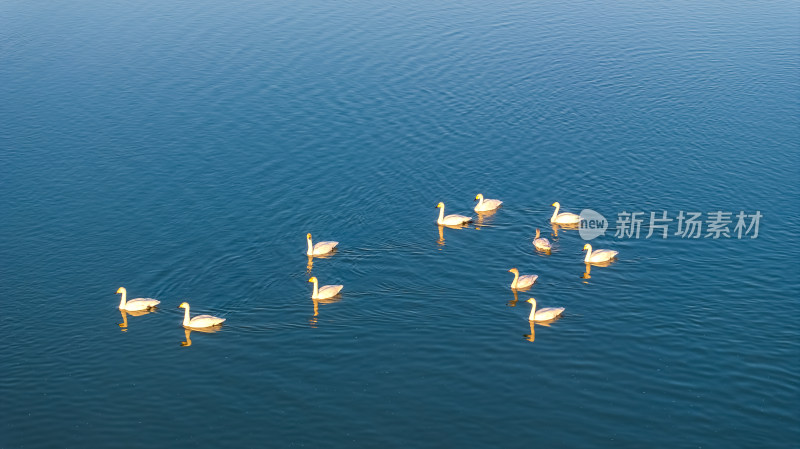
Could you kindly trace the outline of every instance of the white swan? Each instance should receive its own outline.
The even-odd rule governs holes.
[[[313,282],[314,286],[312,295],[312,299],[320,300],[327,299],[331,298],[337,295],[342,289],[344,285],[325,285],[321,287],[318,287],[318,279],[315,277],[311,277],[307,282]]]
[[[537,310],[537,304],[535,298],[531,298],[526,301],[532,304],[532,308],[529,317],[529,321],[548,321],[553,319],[557,317],[562,314],[565,309],[563,307],[555,308],[545,308]]]
[[[439,216],[437,222],[439,225],[456,226],[464,224],[470,222],[474,218],[456,214],[453,214],[445,216],[444,213],[444,203],[440,201],[436,207],[440,209]]]
[[[540,231],[537,227],[535,238],[532,242],[536,249],[544,251],[551,251],[551,244],[547,238],[540,238]]]
[[[120,287],[116,293],[122,295],[118,310],[133,311],[141,311],[153,308],[160,304],[160,301],[152,298],[136,298],[126,301],[127,295],[126,289],[124,287]]]
[[[182,325],[189,328],[203,328],[216,326],[227,320],[224,318],[220,318],[209,315],[199,315],[190,319],[190,308],[188,302],[183,302],[177,307],[185,309],[184,319]]]
[[[564,212],[559,214],[560,206],[560,202],[555,202],[551,205],[556,208],[550,220],[551,223],[566,224],[580,224],[580,216],[569,212]]]
[[[513,268],[507,271],[514,273],[514,279],[511,285],[511,289],[522,289],[527,288],[531,286],[535,283],[538,278],[538,275],[524,275],[520,276],[517,268]]]
[[[340,242],[332,241],[327,241],[319,242],[315,245],[312,244],[312,236],[309,232],[307,235],[307,255],[312,256],[316,256],[326,254],[332,252]]]
[[[502,203],[502,201],[495,199],[484,199],[483,195],[479,193],[475,198],[479,203],[473,208],[477,212],[483,212],[492,211],[500,207]]]
[[[587,251],[584,262],[588,263],[599,262],[603,262],[608,261],[616,257],[618,251],[609,250],[603,249],[598,249],[593,251],[591,245],[587,243],[584,245],[583,250]]]

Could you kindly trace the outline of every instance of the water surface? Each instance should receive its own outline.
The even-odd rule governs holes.
[[[800,439],[797,306],[798,140],[799,10],[793,2],[640,4],[633,2],[419,2],[239,2],[6,2],[0,6],[0,299],[0,367],[0,447],[324,446],[340,447],[787,447]],[[536,254],[531,244],[536,227],[555,240],[548,221],[555,200],[573,213],[589,207],[614,220],[620,211],[760,211],[764,216],[757,239],[618,239],[612,230],[593,244],[620,251],[618,262],[585,272],[578,232],[561,229],[551,255]],[[437,229],[435,204],[443,200],[449,213],[469,213],[476,193],[506,201],[502,210],[470,229]],[[228,319],[220,332],[184,334],[181,303]],[[117,308],[116,288],[163,301],[157,312],[123,318]],[[307,266],[305,233],[342,243],[337,254]],[[544,307],[565,306],[564,318],[532,330],[527,320],[531,295]],[[340,301],[314,307],[307,278],[345,285]],[[513,298],[510,267],[541,276],[532,290]]]

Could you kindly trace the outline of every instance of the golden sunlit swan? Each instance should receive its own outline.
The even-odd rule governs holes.
[[[551,223],[566,224],[580,224],[580,216],[569,212],[564,212],[559,214],[560,206],[560,202],[555,202],[551,205],[556,208],[550,220]]]
[[[132,311],[140,311],[153,308],[160,304],[160,301],[152,298],[136,298],[126,301],[127,295],[126,289],[124,287],[120,287],[115,294],[122,294],[119,306],[119,310]]]
[[[314,286],[312,295],[312,299],[321,300],[331,298],[337,295],[342,289],[344,285],[325,285],[321,287],[318,287],[318,279],[315,277],[311,277],[307,282],[313,282]]]
[[[329,253],[335,249],[339,242],[333,241],[327,241],[319,242],[315,245],[312,244],[312,236],[309,232],[307,235],[307,255],[312,256],[322,255]]]
[[[555,308],[545,308],[537,310],[537,301],[533,298],[531,298],[526,301],[532,304],[532,308],[529,317],[529,321],[535,321],[539,322],[552,320],[562,314],[565,309],[563,307]]]
[[[212,316],[210,315],[199,315],[190,319],[190,308],[188,302],[183,302],[177,307],[185,309],[184,319],[182,324],[184,327],[195,328],[203,328],[215,326],[223,323],[227,319]]]
[[[453,214],[445,216],[444,213],[444,203],[440,201],[436,207],[440,209],[439,217],[438,218],[437,223],[441,225],[456,226],[467,223],[472,221],[472,217],[469,217],[461,215]]]
[[[608,261],[616,257],[618,251],[609,250],[603,249],[598,249],[593,251],[591,245],[587,243],[584,245],[583,250],[587,251],[584,261],[587,263],[598,262],[603,262]]]
[[[547,251],[551,250],[551,244],[547,238],[540,238],[540,231],[537,227],[535,238],[532,242],[535,248],[543,251]]]
[[[514,279],[511,285],[511,289],[522,289],[527,288],[533,285],[536,281],[538,279],[538,275],[522,275],[521,277],[517,268],[513,268],[507,271],[514,273]]]
[[[484,199],[483,195],[479,193],[475,198],[479,203],[474,207],[475,212],[480,212],[491,211],[497,209],[502,203],[502,201],[495,199]]]

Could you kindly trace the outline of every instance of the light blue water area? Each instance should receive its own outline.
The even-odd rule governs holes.
[[[0,353],[0,447],[265,447],[788,447],[800,440],[797,241],[800,108],[800,10],[795,2],[365,2],[146,1],[6,2],[0,4]],[[758,238],[683,239],[673,233],[666,239],[615,237],[617,217],[622,211],[662,211],[733,212],[762,213]],[[570,213],[592,208],[610,220],[611,228],[591,244],[620,252],[616,263],[585,269],[579,231],[549,226],[554,200]],[[461,229],[437,228],[435,204],[443,200],[447,213],[470,214],[476,193],[505,201],[499,212]],[[193,312],[228,318],[218,333],[184,332],[180,302],[189,301]],[[122,285],[130,294],[162,300],[156,312],[122,318],[114,292]],[[535,296],[540,307],[566,307],[561,320],[530,328],[526,299]],[[337,301],[316,304],[311,299],[310,276],[345,287]],[[308,263],[305,236],[310,231],[316,240],[341,241],[337,254]],[[533,289],[513,295],[511,268],[540,276]],[[531,244],[536,227],[556,245],[550,255],[537,253]]]

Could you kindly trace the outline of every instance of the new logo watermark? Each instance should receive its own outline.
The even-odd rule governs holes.
[[[702,212],[692,212],[680,211],[675,218],[671,218],[667,211],[649,212],[630,212],[624,211],[617,214],[614,237],[619,238],[639,238],[643,234],[642,227],[648,231],[644,238],[649,239],[654,236],[664,239],[671,235],[686,239],[710,238],[714,239],[731,238],[741,239],[747,237],[754,239],[758,237],[760,221],[763,215],[760,211],[750,214],[740,210],[735,216],[732,212],[714,211],[705,214],[705,221]],[[582,239],[591,240],[603,235],[609,227],[608,221],[602,214],[590,209],[583,209],[580,214],[579,232]]]
[[[590,209],[583,209],[580,214],[580,218],[579,233],[582,239],[587,240],[591,240],[602,235],[604,235],[608,227],[608,222],[602,214]]]

